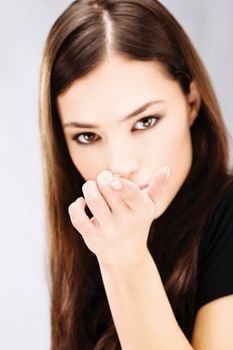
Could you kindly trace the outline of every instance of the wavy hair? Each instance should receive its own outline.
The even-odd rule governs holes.
[[[41,142],[45,206],[45,213],[49,268],[49,286],[51,301],[51,350],[117,350],[121,349],[104,288],[96,256],[88,249],[83,240],[71,223],[67,208],[78,196],[83,196],[82,187],[85,181],[73,164],[66,144],[56,104],[56,98],[76,80],[92,71],[102,62],[110,52],[126,58],[147,61],[153,60],[161,63],[170,77],[178,82],[184,94],[188,94],[191,80],[196,80],[201,96],[201,104],[199,113],[190,130],[193,150],[193,159],[190,172],[176,195],[165,212],[151,224],[148,240],[148,247],[158,267],[168,297],[177,320],[190,341],[195,313],[195,302],[198,280],[198,252],[207,217],[214,209],[220,198],[232,182],[232,172],[229,168],[229,135],[224,124],[220,109],[207,72],[190,40],[180,25],[166,8],[156,0],[78,0],[71,3],[53,24],[46,40],[41,67],[39,109],[39,123]],[[111,38],[108,30],[111,23]]]

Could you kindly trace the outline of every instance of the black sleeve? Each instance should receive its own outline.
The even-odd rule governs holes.
[[[211,218],[211,220],[204,235],[200,251],[199,272],[196,305],[196,311],[203,305],[215,299],[228,295],[233,294],[233,187],[228,191],[224,196]]]

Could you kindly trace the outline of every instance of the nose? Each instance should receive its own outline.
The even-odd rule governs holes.
[[[132,156],[132,152],[127,151],[126,147],[120,147],[122,148],[118,148],[113,151],[109,154],[109,161],[108,168],[113,174],[114,175],[118,175],[127,179],[130,179],[134,177],[134,176],[138,171],[138,163],[136,159]]]
[[[109,167],[110,171],[114,174],[113,175],[121,177],[128,179],[133,178],[133,176],[136,172],[136,171],[132,169],[132,167],[128,163],[124,168],[124,166],[122,163],[121,166],[115,166]]]

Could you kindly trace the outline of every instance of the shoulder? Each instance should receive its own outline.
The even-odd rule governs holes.
[[[231,184],[217,202],[207,222],[203,235],[200,247],[199,258],[198,277],[197,300],[196,305],[197,309],[203,305],[213,300],[226,295],[233,294],[233,244],[233,184]]]
[[[222,195],[215,205],[208,218],[205,230],[204,230],[202,239],[201,243],[200,252],[201,258],[206,257],[207,253],[221,240],[228,235],[232,239],[232,232],[230,228],[233,226],[233,182]]]
[[[232,335],[233,313],[233,224],[233,185],[230,185],[216,204],[214,209],[209,217],[207,225],[203,235],[200,257],[196,301],[196,316],[193,329],[192,340],[193,347],[199,349],[213,348],[213,343],[215,348],[231,349],[233,339]]]

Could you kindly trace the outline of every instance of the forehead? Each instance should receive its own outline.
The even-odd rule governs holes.
[[[160,63],[153,61],[148,61],[128,60],[116,57],[108,61],[104,61],[94,70],[87,75],[77,80],[62,94],[57,99],[58,108],[61,114],[71,114],[74,109],[77,115],[82,114],[93,115],[96,108],[104,113],[109,111],[109,108],[113,108],[119,115],[123,115],[132,110],[137,106],[153,99],[162,99],[176,88],[177,90],[177,84],[166,72],[164,68]],[[104,111],[105,107],[108,110]]]

